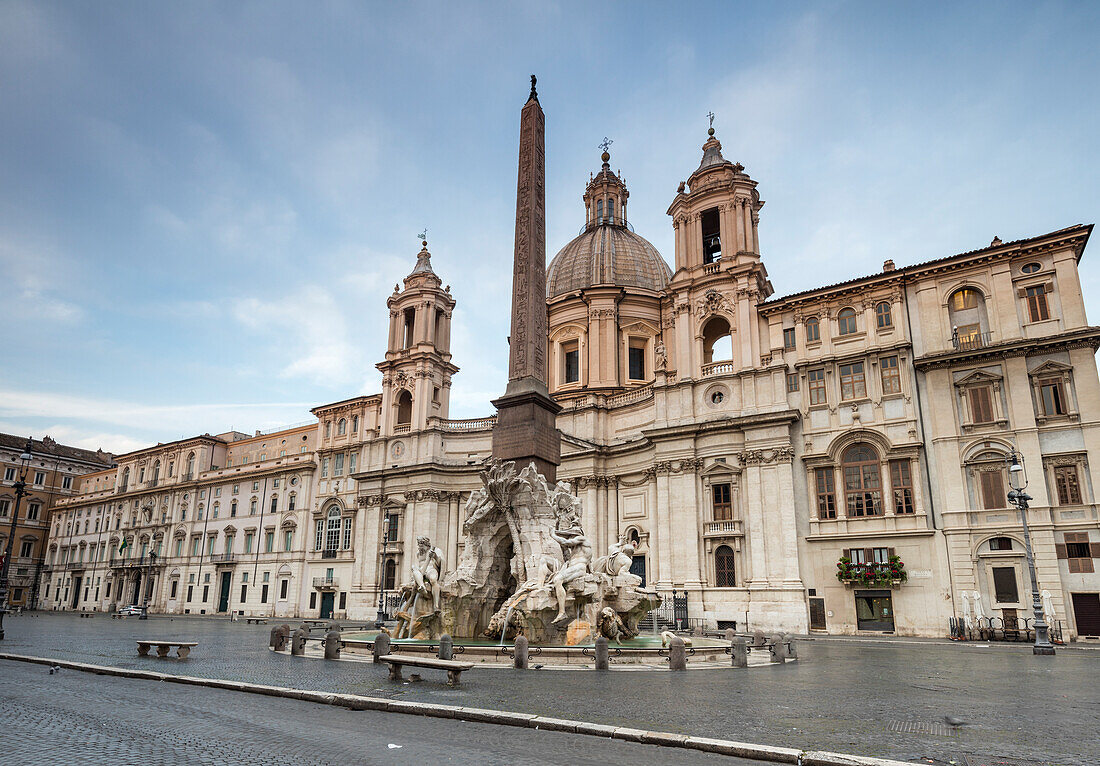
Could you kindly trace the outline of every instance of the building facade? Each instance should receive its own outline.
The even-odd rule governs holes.
[[[1020,521],[1006,501],[1005,458],[1014,450],[1024,458],[1034,499],[1029,518],[1041,587],[1066,637],[1100,634],[1100,526],[1095,495],[1100,389],[1095,360],[1100,330],[1087,324],[1077,267],[1092,228],[1084,225],[900,268],[888,260],[880,273],[783,297],[775,296],[760,245],[760,190],[742,165],[726,160],[712,130],[703,146],[700,164],[679,187],[668,209],[675,235],[673,266],[633,228],[626,185],[610,167],[608,153],[582,193],[584,231],[562,248],[546,269],[549,392],[561,407],[562,459],[557,478],[569,482],[583,503],[584,527],[599,553],[624,536],[637,544],[633,571],[663,593],[687,594],[689,617],[721,628],[943,636],[952,617],[1031,618]],[[387,302],[391,318],[381,392],[316,407],[316,423],[300,430],[310,454],[293,467],[272,464],[263,477],[299,477],[299,498],[292,510],[276,497],[267,525],[297,531],[284,558],[259,559],[248,572],[266,571],[290,590],[280,614],[372,618],[383,596],[408,579],[417,535],[429,536],[451,566],[459,559],[464,502],[480,485],[479,470],[492,449],[493,418],[450,419],[450,324],[456,301],[436,274],[425,242],[413,270]],[[159,608],[196,612],[172,581],[224,591],[245,583],[239,563],[211,561],[248,527],[220,518],[212,534],[196,517],[143,524],[135,508],[176,508],[181,501],[145,486],[134,498],[110,489],[66,501],[72,509],[113,502],[117,537],[184,540],[175,563],[163,563]],[[189,488],[192,505],[239,476],[227,452],[273,436],[234,440],[223,435],[195,442],[213,464]],[[203,594],[206,611],[262,612],[259,595],[225,602]],[[164,446],[122,457],[114,481],[152,459],[169,460]],[[81,545],[57,543],[67,568]],[[84,604],[56,586],[61,609]],[[100,609],[127,600],[116,594],[92,599]],[[873,566],[880,574],[869,582],[852,573]],[[124,597],[136,586],[123,570]]]
[[[99,451],[93,451],[62,445],[47,436],[40,441],[32,440],[31,460],[26,475],[26,494],[21,501],[16,524],[10,571],[10,606],[14,608],[35,608],[38,604],[38,585],[45,556],[48,533],[48,514],[55,501],[76,494],[81,477],[86,473],[102,470],[113,463],[113,455]],[[0,470],[4,478],[0,486],[0,558],[5,551],[16,500],[13,485],[17,481],[21,466],[19,459],[26,445],[26,438],[10,434],[0,434]]]

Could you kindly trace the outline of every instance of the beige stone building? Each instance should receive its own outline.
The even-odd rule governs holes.
[[[1092,227],[1080,226],[897,269],[889,260],[880,273],[778,298],[767,275],[759,230],[763,200],[743,166],[726,160],[712,131],[698,165],[676,192],[668,209],[676,240],[671,266],[635,228],[628,214],[628,191],[603,154],[601,166],[583,191],[577,219],[584,229],[548,264],[547,289],[550,394],[561,405],[562,459],[557,478],[570,482],[583,502],[584,528],[600,552],[622,536],[637,541],[633,571],[666,594],[686,595],[688,618],[721,628],[943,636],[952,617],[983,615],[1010,623],[1032,617],[1021,527],[1005,496],[1005,457],[1016,449],[1027,465],[1033,502],[1029,518],[1040,582],[1065,637],[1100,634],[1100,525],[1095,497],[1100,387],[1094,358],[1100,331],[1087,325],[1077,266]],[[228,491],[226,481],[298,476],[299,499],[291,514],[277,492],[275,513],[254,529],[297,530],[285,559],[263,559],[259,569],[290,585],[285,614],[373,618],[383,596],[409,577],[416,536],[428,535],[452,567],[460,552],[463,506],[490,451],[494,416],[461,421],[449,418],[449,392],[457,367],[448,347],[455,300],[435,272],[425,243],[412,270],[387,302],[391,319],[381,392],[316,407],[316,425],[298,430],[309,456],[293,467],[272,463],[272,438],[201,437],[194,443],[211,465],[186,492]],[[194,517],[160,522],[161,539],[184,539],[183,559],[161,576],[159,604],[172,611],[219,611],[212,598],[188,607],[171,580],[200,585],[243,584],[244,568],[202,558],[232,531],[202,529]],[[80,497],[72,507],[112,503],[125,521],[136,502],[105,486],[103,498]],[[169,452],[162,446],[120,458],[118,474],[158,455],[163,465]],[[881,572],[869,585],[839,575],[853,565]],[[156,517],[143,527],[138,513],[132,535],[157,540]],[[136,507],[163,507],[162,496],[146,486]],[[227,603],[230,612],[259,609],[251,597]],[[247,443],[251,465],[238,462]]]

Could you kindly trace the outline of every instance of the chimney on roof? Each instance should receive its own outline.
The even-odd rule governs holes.
[[[990,247],[995,246],[1003,244],[1002,240],[997,236],[995,236],[991,242]]]
[[[895,270],[895,262],[891,259],[884,260],[883,269],[884,272],[891,272]]]
[[[257,429],[255,432],[254,436],[258,437],[259,436],[261,435],[261,430]]]

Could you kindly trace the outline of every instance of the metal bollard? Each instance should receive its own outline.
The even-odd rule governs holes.
[[[444,633],[440,637],[439,641],[438,658],[444,660],[453,660],[453,638],[448,634]]]
[[[609,646],[607,637],[600,635],[595,642],[595,670],[609,670]]]
[[[327,633],[325,639],[325,650],[324,655],[325,659],[339,659],[341,648],[341,633],[337,630],[332,630]]]
[[[390,648],[391,643],[389,635],[382,633],[377,636],[373,643],[373,661],[378,664],[380,657],[391,653]]]
[[[733,641],[731,645],[731,663],[733,667],[747,667],[748,661],[748,649],[745,637],[737,636]]]
[[[527,637],[520,635],[516,637],[514,644],[514,668],[528,670],[529,654],[529,643]]]

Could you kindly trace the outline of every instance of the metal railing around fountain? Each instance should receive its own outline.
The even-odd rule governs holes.
[[[697,628],[701,629],[705,627],[705,619],[688,617],[688,591],[679,592],[674,589],[670,594],[664,593],[662,603],[657,609],[650,610],[638,623],[638,628],[641,633],[651,633],[655,634],[668,630],[674,631],[692,630]]]

